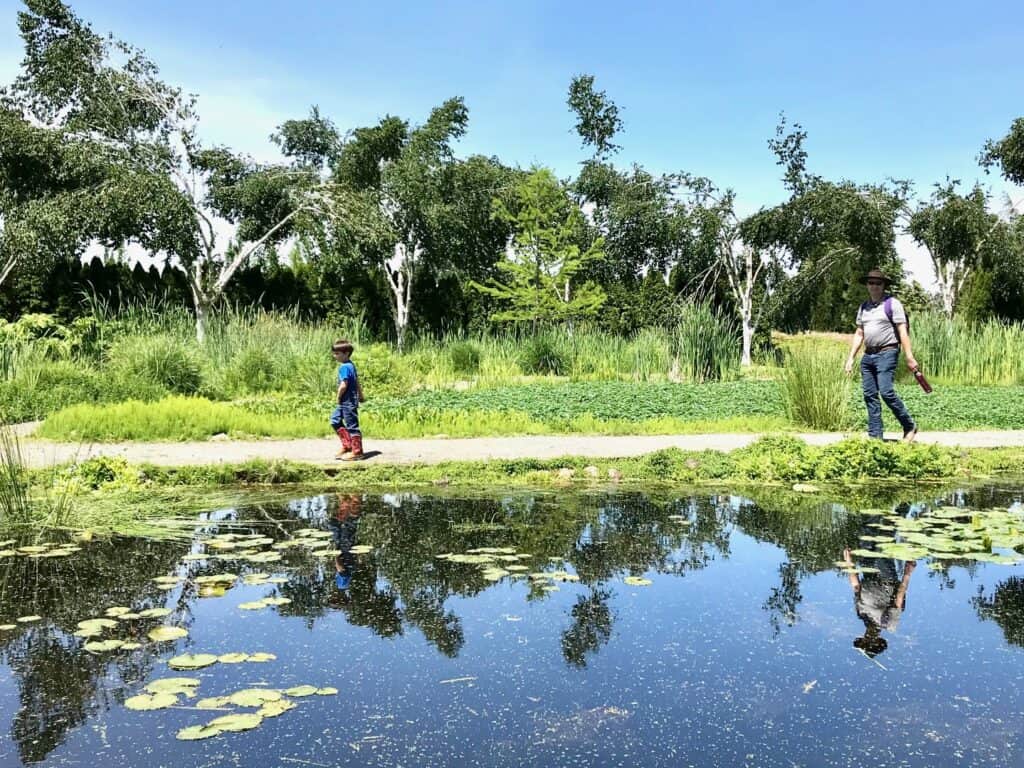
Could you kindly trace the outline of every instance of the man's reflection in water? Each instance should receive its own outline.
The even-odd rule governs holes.
[[[916,561],[905,561],[901,575],[896,561],[892,558],[859,558],[855,564],[849,547],[843,552],[843,558],[847,565],[875,569],[879,572],[851,573],[848,577],[853,594],[856,614],[865,624],[865,633],[853,641],[853,646],[872,658],[885,651],[888,645],[887,641],[881,634],[883,630],[895,630],[906,607],[906,596],[911,574],[916,566]],[[865,517],[865,523],[884,522],[885,518],[878,516]],[[862,546],[867,549],[877,550],[877,542],[862,542]],[[880,533],[879,529],[866,526],[862,532],[876,535]]]
[[[347,602],[350,598],[349,588],[357,559],[351,552],[355,542],[362,501],[360,496],[352,494],[345,495],[339,494],[339,502],[337,510],[328,520],[328,526],[332,535],[333,547],[341,552],[335,557],[335,584],[343,600]]]

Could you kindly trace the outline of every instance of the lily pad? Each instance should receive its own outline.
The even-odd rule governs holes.
[[[177,703],[177,696],[172,693],[157,693],[152,695],[146,694],[140,694],[126,699],[125,706],[129,709],[139,711],[148,711],[167,708],[173,706]]]
[[[274,702],[279,701],[282,697],[281,692],[275,689],[251,688],[239,691],[228,696],[229,702],[237,706],[244,707],[258,707],[270,702]]]
[[[17,624],[4,624],[0,626],[0,631],[9,631],[17,628]]]
[[[149,639],[155,642],[163,642],[176,640],[188,636],[188,631],[184,628],[172,626],[161,626],[151,630],[148,634]]]
[[[284,693],[289,696],[296,697],[304,697],[316,694],[319,690],[316,686],[308,685],[301,685],[284,690]]]
[[[121,647],[122,650],[136,650],[143,647],[143,644],[138,642],[124,642]]]
[[[195,577],[194,581],[197,584],[226,583],[234,583],[238,578],[237,574],[227,573]]]
[[[108,618],[95,618],[78,622],[77,627],[82,630],[105,629],[113,628],[118,626],[118,621]]]
[[[259,726],[262,722],[263,716],[256,713],[241,713],[227,715],[217,718],[207,724],[207,727],[218,729],[225,732],[239,732],[253,729]]]
[[[266,717],[276,717],[289,710],[296,708],[297,705],[293,702],[286,699],[265,703],[258,709],[256,714]]]
[[[624,578],[624,582],[629,585],[634,586],[650,586],[653,582],[649,579],[633,576],[628,576]]]
[[[333,687],[324,687],[317,689],[316,694],[321,696],[334,695],[338,694],[338,689]]]
[[[145,686],[145,690],[151,694],[163,693],[182,694],[191,697],[195,695],[195,688],[199,686],[200,680],[195,678],[181,677],[159,679],[151,682]]]
[[[256,652],[258,653],[249,654],[246,660],[247,662],[258,663],[262,663],[276,660],[276,655],[271,653],[263,652]]]
[[[244,662],[249,660],[249,654],[238,652],[230,653],[223,654],[218,657],[218,662],[226,664],[232,664]]]
[[[206,725],[200,726],[190,726],[177,731],[176,738],[180,740],[201,740],[223,734],[223,730],[219,728]]]
[[[184,654],[168,660],[168,666],[177,670],[190,670],[199,669],[213,665],[218,662],[218,656],[211,654]]]
[[[108,617],[117,618],[125,614],[131,613],[131,609],[128,607],[119,606],[107,608],[104,613]]]
[[[37,622],[42,620],[42,616],[36,615],[28,615],[26,616],[19,617],[15,620],[19,623],[32,623]]]
[[[268,597],[263,599],[263,602],[268,605],[275,606],[280,606],[289,604],[293,601],[291,599],[283,597]]]
[[[125,642],[121,640],[111,639],[112,640],[86,642],[83,647],[88,651],[93,652],[105,652],[118,649],[122,647]]]
[[[260,610],[269,606],[262,600],[257,601],[252,601],[239,604],[239,608],[243,610]]]
[[[200,699],[194,706],[198,709],[202,709],[207,710],[224,708],[230,703],[227,696],[219,696]]]
[[[372,552],[374,548],[369,545],[356,545],[350,548],[350,552],[357,555],[366,554]]]
[[[118,616],[118,621],[129,621],[138,620],[144,617],[137,613],[126,613]]]
[[[142,610],[137,613],[142,618],[163,618],[171,613],[170,609],[162,607],[156,607]]]

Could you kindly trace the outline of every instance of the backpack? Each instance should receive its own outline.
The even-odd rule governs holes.
[[[892,305],[893,297],[887,294],[883,302],[883,309],[886,316],[893,326],[894,333],[898,336],[898,331],[893,318],[893,312]],[[910,319],[909,314],[904,306],[904,312],[906,320],[907,331],[909,335],[910,327]],[[869,310],[871,302],[866,300],[861,306],[862,312]]]

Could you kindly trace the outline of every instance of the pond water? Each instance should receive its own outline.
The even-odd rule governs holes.
[[[1024,584],[1012,545],[1024,543],[1024,487],[990,485],[949,493],[921,489],[842,504],[769,490],[748,497],[720,494],[512,492],[501,496],[325,495],[204,512],[193,538],[92,541],[59,558],[24,552],[0,558],[0,643],[0,764],[82,765],[401,766],[1004,766],[1024,764]],[[138,711],[138,696],[156,679],[192,677],[167,708]],[[181,627],[188,636],[155,643],[148,634],[159,626]],[[261,690],[255,701],[215,699],[251,689]],[[201,727],[218,717],[241,713],[223,729]],[[128,642],[127,649],[93,645],[110,640]],[[169,615],[130,618],[155,607]],[[256,708],[274,698],[278,709]]]

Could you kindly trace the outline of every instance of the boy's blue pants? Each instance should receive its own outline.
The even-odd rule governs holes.
[[[353,404],[343,404],[335,407],[330,416],[330,422],[332,429],[336,432],[343,427],[352,437],[361,437],[361,432],[359,427],[358,412],[358,406]]]

